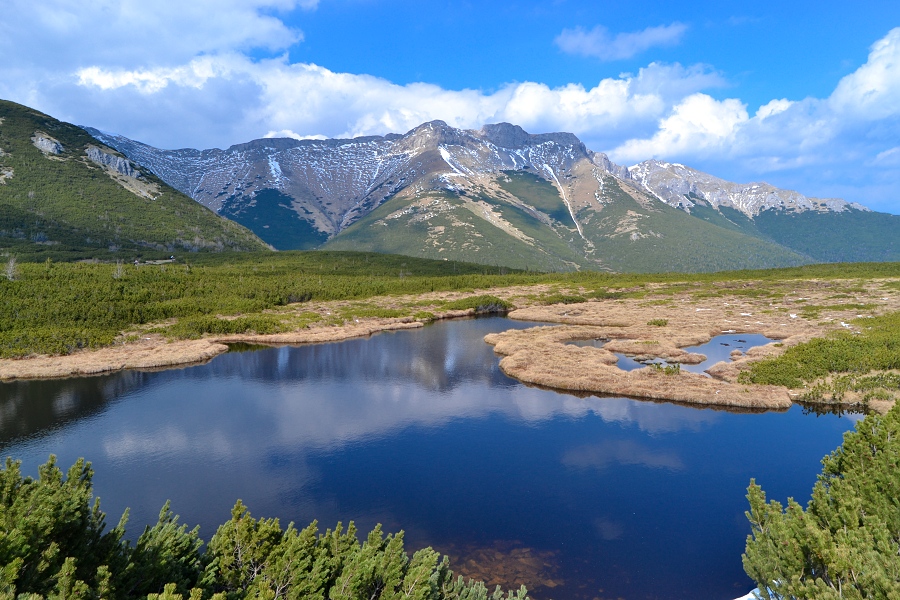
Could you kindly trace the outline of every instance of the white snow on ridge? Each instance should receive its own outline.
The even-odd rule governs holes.
[[[441,145],[438,148],[442,158],[450,167],[457,174],[463,176],[467,176],[467,173],[463,172],[455,162],[452,156],[445,146]]]
[[[271,154],[267,156],[270,173],[272,177],[273,182],[276,185],[280,186],[282,182],[282,172],[281,168],[274,156]]]

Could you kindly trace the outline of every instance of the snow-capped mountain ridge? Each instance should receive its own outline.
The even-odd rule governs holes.
[[[508,124],[487,125],[480,130],[462,130],[450,127],[441,120],[420,125],[404,135],[372,136],[352,139],[304,140],[270,137],[232,146],[225,150],[160,150],[123,137],[87,128],[92,135],[121,152],[204,205],[219,212],[232,212],[253,201],[259,190],[273,189],[293,198],[293,208],[313,221],[319,230],[334,235],[401,189],[420,179],[433,179],[422,184],[430,187],[441,175],[476,178],[506,170],[530,169],[552,180],[581,159],[591,160],[594,155],[573,134],[563,133],[532,135],[517,126]],[[602,164],[611,164],[604,155],[599,155]]]
[[[143,165],[169,183],[210,208],[221,212],[227,202],[250,202],[260,189],[275,189],[307,205],[319,228],[333,235],[426,172],[449,177],[492,175],[505,170],[529,170],[546,178],[564,194],[562,180],[575,163],[585,158],[603,173],[636,186],[669,205],[689,211],[699,202],[717,209],[721,206],[733,208],[752,218],[764,210],[821,211],[867,210],[864,206],[839,199],[817,199],[762,183],[740,184],[726,181],[681,164],[650,160],[625,168],[612,162],[605,154],[591,151],[572,133],[529,134],[519,126],[506,123],[484,125],[480,130],[462,130],[451,127],[441,120],[423,124],[402,135],[370,136],[351,139],[297,140],[286,138],[264,138],[232,146],[225,150],[160,150],[130,139],[88,128],[91,134]]]
[[[699,202],[704,202],[716,209],[723,206],[735,209],[752,218],[765,210],[841,212],[848,209],[869,210],[864,206],[833,198],[823,199],[807,197],[795,191],[779,189],[766,183],[741,184],[730,182],[696,170],[681,164],[654,160],[648,160],[627,168],[631,180],[668,204],[689,211]]]
[[[267,137],[220,150],[161,150],[118,136],[88,129],[91,134],[194,199],[245,226],[278,249],[325,248],[390,252],[550,270],[584,268],[619,270],[706,270],[797,265],[820,260],[888,260],[900,255],[893,239],[900,239],[900,221],[839,199],[817,199],[762,183],[735,184],[677,163],[650,160],[628,167],[615,164],[603,153],[591,151],[571,133],[530,134],[518,126],[506,123],[486,125],[477,130],[456,129],[441,121],[430,121],[404,133],[349,139],[303,140]],[[824,241],[822,228],[841,233],[838,238]]]

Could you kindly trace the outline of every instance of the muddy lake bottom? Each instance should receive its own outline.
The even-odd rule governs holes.
[[[745,490],[753,476],[772,499],[796,498],[805,504],[824,455],[837,447],[857,417],[807,414],[796,406],[785,412],[733,412],[619,398],[581,397],[525,386],[499,372],[497,357],[482,338],[488,333],[534,325],[498,317],[435,323],[427,327],[328,344],[233,351],[200,366],[149,373],[125,372],[100,377],[0,383],[0,442],[3,454],[23,460],[23,472],[33,475],[52,452],[64,468],[83,456],[94,463],[96,492],[112,524],[130,506],[129,536],[136,537],[168,498],[183,523],[198,525],[207,541],[240,497],[256,517],[274,517],[303,526],[317,519],[321,530],[354,520],[363,535],[379,522],[389,532],[405,530],[407,551],[428,545],[450,556],[453,571],[508,588],[525,584],[535,599],[733,599],[755,587],[741,569],[741,556],[748,531]]]

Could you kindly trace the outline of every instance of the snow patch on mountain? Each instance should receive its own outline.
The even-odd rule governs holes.
[[[671,163],[655,160],[649,160],[627,168],[632,180],[645,190],[670,205],[689,211],[698,204],[705,204],[713,208],[726,207],[737,210],[751,218],[766,210],[776,210],[792,212],[808,211],[829,212],[841,212],[852,209],[869,210],[861,205],[834,198],[811,198],[794,191],[780,189],[766,183],[741,184],[729,182],[678,163]]]

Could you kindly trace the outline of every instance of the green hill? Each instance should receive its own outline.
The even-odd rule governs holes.
[[[486,196],[470,199],[445,191],[436,190],[424,194],[424,206],[421,199],[412,202],[406,197],[394,197],[349,227],[322,247],[329,250],[373,251],[436,259],[443,259],[522,269],[549,271],[567,271],[586,265],[588,261],[561,238],[555,230],[542,224],[526,212],[510,204]],[[490,206],[531,240],[511,235],[471,209],[473,199]]]
[[[507,172],[497,178],[496,187],[476,189],[473,193],[456,193],[446,190],[432,190],[416,196],[399,194],[343,231],[323,246],[328,249],[385,252],[432,258],[441,258],[536,270],[561,271],[586,268],[627,272],[693,272],[795,266],[812,262],[811,258],[740,224],[734,224],[714,210],[716,218],[702,219],[655,200],[624,192],[615,177],[604,176],[602,203],[584,204],[574,215],[581,227],[580,234],[560,194],[547,180],[528,173]]]
[[[775,211],[765,211],[756,217],[755,223],[760,232],[776,242],[812,257],[817,262],[900,261],[900,216],[876,212],[851,209],[840,212],[820,212],[782,213]]]
[[[115,151],[105,146],[81,129],[24,106],[7,101],[0,101],[0,253],[26,260],[93,258],[107,260],[157,257],[174,253],[265,249],[266,245],[249,230],[217,215],[183,194],[173,189],[147,171],[137,168]]]
[[[604,177],[605,205],[598,213],[585,208],[578,216],[584,223],[585,236],[594,243],[596,256],[618,271],[643,272],[695,272],[786,267],[815,262],[808,257],[773,241],[756,236],[751,226],[741,227],[724,218],[700,213],[690,214],[661,202],[638,202],[632,195],[625,192],[614,178]]]

